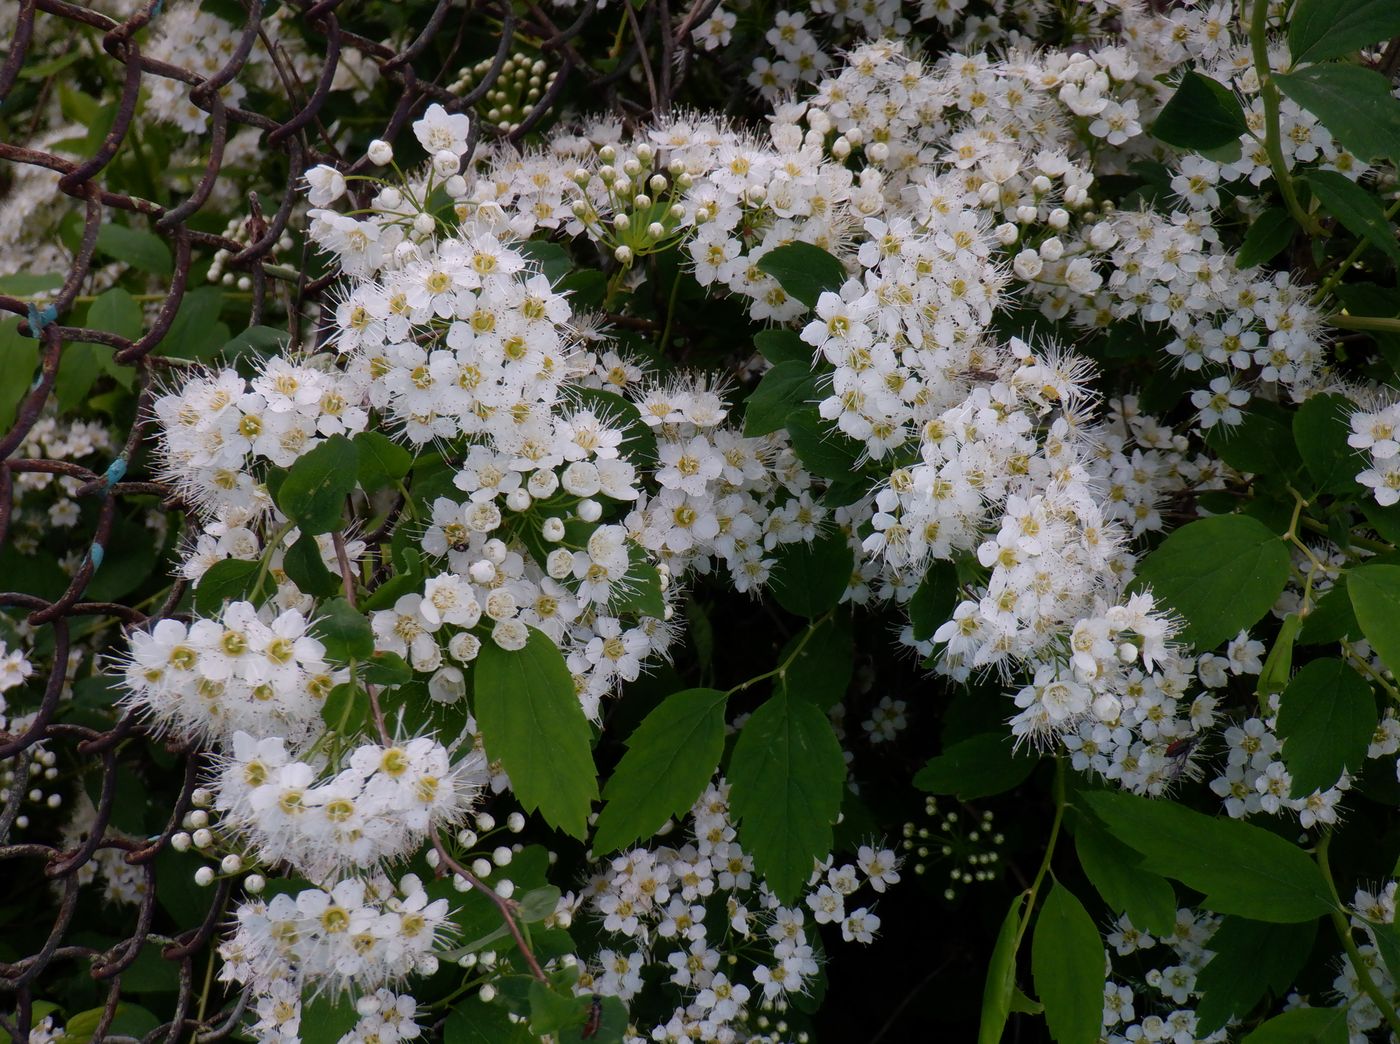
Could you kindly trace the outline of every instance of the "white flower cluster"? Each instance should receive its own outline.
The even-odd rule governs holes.
[[[400,746],[360,745],[348,755],[347,767],[329,778],[318,778],[317,765],[292,758],[280,736],[260,740],[240,731],[233,736],[231,751],[217,777],[215,806],[223,815],[223,824],[241,832],[265,866],[284,861],[311,880],[325,880],[414,853],[435,826],[450,827],[463,816],[484,772],[484,757],[475,753],[453,766],[447,749],[431,738],[417,737]]]
[[[230,368],[192,377],[155,401],[154,410],[161,427],[161,463],[164,477],[207,516],[222,520],[255,518],[273,506],[266,490],[255,474],[255,465],[266,464],[287,468],[331,434],[352,435],[366,429],[367,413],[363,406],[366,380],[340,370],[271,356],[260,363],[258,375],[248,381]]]
[[[1356,475],[1357,482],[1370,489],[1377,503],[1384,508],[1400,502],[1400,403],[1392,403],[1358,410],[1350,416],[1351,433],[1348,437],[1348,444],[1369,458],[1369,466]]]
[[[314,888],[275,896],[268,902],[249,898],[237,908],[235,933],[219,947],[221,981],[252,984],[258,992],[273,1001],[286,1000],[288,1007],[278,1025],[299,1018],[302,983],[318,983],[334,990],[355,986],[372,990],[415,973],[430,974],[439,966],[434,951],[452,929],[447,899],[430,899],[418,878],[408,874],[395,885],[386,877],[348,878],[325,890]]]
[[[1221,920],[1218,916],[1179,908],[1172,934],[1161,940],[1134,926],[1128,916],[1121,916],[1104,938],[1111,951],[1110,972],[1104,987],[1104,1039],[1110,1044],[1221,1044],[1231,1038],[1226,1027],[1207,1034],[1199,1032],[1195,1003],[1201,997],[1195,986],[1198,974],[1213,955],[1208,945]],[[1144,973],[1120,971],[1113,958],[1123,959],[1143,953],[1153,966]]]
[[[687,997],[668,1019],[637,1039],[729,1041],[747,1039],[760,1008],[783,1010],[794,995],[806,992],[819,969],[807,919],[818,925],[839,925],[846,942],[870,943],[881,922],[871,909],[853,898],[866,885],[877,895],[899,880],[900,861],[892,850],[861,846],[855,864],[817,866],[799,903],[783,906],[754,875],[752,860],[735,841],[736,831],[728,813],[728,785],[721,780],[706,790],[690,813],[689,838],[682,846],[632,850],[613,857],[589,883],[579,900],[618,941],[601,950],[579,979],[575,992],[616,996],[627,1002],[641,992],[654,967]],[[743,964],[734,960],[742,950]]]
[[[133,631],[123,677],[128,690],[127,703],[152,718],[157,726],[226,746],[239,733],[284,738],[298,746],[320,729],[320,708],[333,687],[348,676],[326,664],[324,645],[309,633],[309,620],[298,611],[290,609],[273,617],[266,607],[261,611],[248,602],[228,602],[216,619],[197,619],[188,625],[173,619],[160,620],[151,631]]]

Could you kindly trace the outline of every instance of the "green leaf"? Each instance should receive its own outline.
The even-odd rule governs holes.
[[[1349,570],[1347,574],[1347,587],[1355,615],[1362,632],[1389,669],[1394,673],[1400,674],[1400,566],[1386,565],[1366,565]]]
[[[443,1029],[443,1044],[535,1044],[538,1040],[525,1023],[513,1022],[505,1005],[499,1002],[484,1003],[473,993],[452,1003]]]
[[[209,362],[218,356],[231,339],[227,325],[219,320],[223,305],[223,290],[217,286],[206,286],[186,293],[180,304],[177,314],[159,348],[161,354]]]
[[[1035,990],[1045,1009],[1045,1016],[1052,1039],[1063,1044],[1095,1044],[1102,1028],[1105,970],[1104,945],[1093,920],[1076,897],[1056,880],[1037,917],[1032,942],[1032,967]]]
[[[1305,618],[1297,640],[1299,644],[1329,644],[1346,639],[1354,640],[1362,635],[1352,607],[1347,587],[1347,574],[1343,573],[1334,585],[1319,596],[1310,614]]]
[[[1310,662],[1299,671],[1282,694],[1276,732],[1284,741],[1281,757],[1292,778],[1291,797],[1296,799],[1333,786],[1346,768],[1356,775],[1363,766],[1377,723],[1376,707],[1369,685],[1351,666],[1339,659],[1324,658]]]
[[[1386,967],[1393,981],[1397,969],[1400,969],[1400,924],[1393,922],[1367,922]]]
[[[377,431],[363,431],[353,438],[358,453],[358,481],[362,489],[369,492],[388,486],[404,478],[412,467],[413,457],[409,451]]]
[[[321,719],[328,729],[334,730],[344,737],[358,734],[367,721],[369,706],[368,695],[352,681],[336,685],[327,696],[321,707]]]
[[[1151,128],[1152,135],[1169,144],[1183,149],[1202,150],[1218,148],[1235,141],[1248,131],[1241,106],[1231,90],[1217,81],[1187,70],[1175,92],[1164,107]]]
[[[958,587],[956,567],[949,561],[936,561],[929,568],[909,603],[909,611],[914,641],[928,641],[940,625],[950,619],[958,599]]]
[[[1343,56],[1367,46],[1400,35],[1400,6],[1393,0],[1299,0],[1290,16],[1288,39],[1290,52],[1295,66]]]
[[[692,689],[672,694],[650,712],[627,741],[627,750],[602,792],[606,802],[597,820],[593,842],[594,853],[603,854],[653,835],[671,816],[679,817],[692,807],[714,774],[724,750],[726,693],[711,689]]]
[[[277,351],[290,339],[286,331],[264,325],[254,325],[246,328],[224,343],[220,353],[225,359],[234,360],[245,354],[260,355]]]
[[[812,618],[818,617],[837,605],[850,583],[854,566],[854,558],[845,534],[838,529],[819,536],[810,543],[800,542],[783,546],[776,554],[777,562],[770,575],[770,590],[778,604],[791,613]]]
[[[661,576],[656,567],[647,561],[639,549],[633,548],[631,552],[632,561],[623,583],[617,586],[610,603],[610,609],[617,614],[629,613],[641,617],[650,617],[661,621],[665,615],[665,602],[661,584]]]
[[[1348,1044],[1349,1036],[1346,1014],[1347,1008],[1343,1006],[1334,1008],[1297,1008],[1272,1018],[1243,1038],[1242,1044]]]
[[[225,601],[237,601],[246,599],[260,567],[258,561],[245,561],[237,559],[226,559],[214,564],[201,576],[195,589],[193,599],[196,612],[207,617],[216,615]]]
[[[800,361],[785,361],[777,364],[767,371],[747,400],[744,421],[744,434],[748,437],[759,437],[782,429],[786,426],[788,417],[795,409],[807,404],[817,395],[816,378],[808,363]]]
[[[1121,792],[1094,791],[1081,793],[1075,800],[1089,808],[1117,839],[1143,855],[1146,868],[1206,894],[1205,905],[1215,911],[1276,923],[1303,922],[1331,912],[1332,906],[1328,887],[1315,863],[1300,849],[1267,830],[1237,821],[1207,816],[1170,801],[1145,799]]]
[[[395,687],[407,684],[413,680],[413,669],[398,653],[376,650],[365,664],[364,679],[366,683],[388,687]]]
[[[301,592],[320,598],[332,596],[342,588],[341,580],[332,574],[325,565],[315,537],[309,534],[302,534],[283,555],[283,570]]]
[[[1283,207],[1272,207],[1267,209],[1251,222],[1245,233],[1239,249],[1236,254],[1235,265],[1238,270],[1246,270],[1273,259],[1289,244],[1297,227],[1291,214]]]
[[[738,818],[741,845],[754,857],[755,867],[764,875],[771,890],[786,904],[796,901],[813,870],[815,860],[831,852],[833,825],[839,813],[846,770],[842,749],[824,712],[814,704],[779,692],[753,713],[741,732],[728,765],[732,813]]]
[[[593,1044],[622,1044],[627,1035],[628,1021],[628,1013],[624,1004],[616,997],[594,995],[589,1007],[595,1003],[599,1006],[601,1016],[596,1029],[587,1037],[582,1036],[588,1027],[587,1023],[566,1028],[560,1035],[561,1044],[582,1044],[586,1042]]]
[[[116,1014],[109,1026],[103,1039],[116,1035],[142,1037],[160,1025],[160,1020],[147,1009],[133,1004],[119,1003],[116,1008]],[[99,1007],[73,1014],[65,1025],[62,1040],[67,1044],[86,1044],[97,1039],[95,1034],[105,1014],[105,1007]]]
[[[13,422],[19,406],[31,389],[39,359],[39,343],[37,339],[22,337],[18,332],[18,320],[12,319],[7,321],[0,321],[0,426],[7,430]]]
[[[1180,637],[1202,651],[1209,651],[1258,621],[1271,608],[1289,579],[1289,554],[1281,539],[1258,520],[1240,514],[1202,519],[1179,528],[1140,562],[1134,583],[1138,588],[1150,587],[1155,597],[1187,620]]]
[[[1134,925],[1160,937],[1170,936],[1174,930],[1177,906],[1174,890],[1166,879],[1144,868],[1141,855],[1082,818],[1075,828],[1076,851],[1085,875],[1108,906],[1116,912],[1126,914]]]
[[[324,645],[328,659],[341,663],[347,663],[351,660],[366,661],[374,654],[374,637],[369,620],[357,609],[342,597],[329,600],[320,606],[314,628],[315,635]]]
[[[836,614],[815,627],[809,638],[801,631],[788,641],[778,655],[777,663],[789,663],[779,680],[779,687],[797,697],[814,703],[826,711],[842,700],[849,686],[854,666],[854,642],[849,621],[844,614]],[[803,643],[795,657],[791,655],[799,643]]]
[[[359,1018],[352,998],[346,994],[333,995],[327,991],[304,999],[300,1027],[300,1039],[303,1044],[337,1044],[341,1037],[353,1030]]]
[[[148,231],[115,224],[104,224],[99,228],[96,243],[97,250],[140,271],[160,276],[169,276],[173,270],[171,254],[167,245],[160,237]]]
[[[804,466],[816,476],[833,480],[850,480],[854,475],[858,481],[859,461],[864,451],[863,446],[826,424],[813,406],[792,411],[787,422],[788,437]]]
[[[956,795],[960,800],[971,800],[1003,793],[1019,785],[1029,776],[1039,761],[1027,753],[1017,753],[1008,734],[1004,730],[977,734],[953,745],[926,763],[913,779],[914,786],[927,793]]]
[[[1295,924],[1268,924],[1237,917],[1226,917],[1211,937],[1207,947],[1215,954],[1201,970],[1196,981],[1196,990],[1203,995],[1197,1010],[1199,1035],[1206,1036],[1223,1027],[1231,1018],[1245,1018],[1267,994],[1277,999],[1284,997],[1310,954],[1316,934],[1318,921]]]
[[[1350,426],[1349,418],[1354,408],[1347,398],[1334,393],[1314,395],[1303,403],[1294,415],[1292,423],[1293,438],[1317,492],[1339,494],[1360,492],[1360,487],[1354,477],[1365,466],[1358,452],[1348,445]]]
[[[533,1033],[540,1036],[559,1032],[567,1027],[583,1023],[591,1003],[587,997],[559,994],[541,982],[534,981],[529,986],[530,1026]]]
[[[814,356],[814,350],[804,342],[796,331],[784,328],[774,328],[758,332],[754,337],[754,346],[773,365],[791,361],[800,362],[810,370]]]
[[[531,627],[525,648],[508,652],[489,639],[484,642],[474,668],[476,713],[489,758],[502,762],[516,797],[527,811],[538,809],[549,823],[577,838],[585,838],[591,805],[598,797],[597,781],[590,748],[591,731],[574,690],[572,677],[557,646],[543,633]]]
[[[1352,233],[1368,242],[1396,263],[1400,263],[1400,249],[1384,209],[1376,196],[1340,173],[1319,169],[1307,172],[1305,181],[1322,205]]]
[[[794,242],[771,249],[757,260],[757,267],[774,278],[787,294],[811,308],[815,306],[821,292],[838,290],[846,278],[846,270],[839,259],[817,246],[802,242]]]
[[[1390,95],[1388,81],[1376,71],[1349,64],[1324,64],[1311,66],[1289,74],[1274,74],[1272,79],[1284,94],[1316,116],[1342,146],[1367,163],[1379,157],[1393,158],[1400,154],[1400,102]]]
[[[533,263],[546,278],[552,286],[556,284],[571,271],[572,260],[567,251],[561,244],[546,240],[528,240],[517,245],[519,250]]]
[[[327,439],[295,461],[277,493],[277,503],[284,513],[297,524],[302,533],[318,534],[340,529],[343,525],[344,499],[356,486],[358,455],[355,444],[341,434]]]
[[[1291,670],[1294,645],[1302,619],[1295,613],[1289,613],[1283,620],[1280,631],[1263,664],[1254,693],[1263,700],[1272,694],[1282,692],[1288,683]]]
[[[1301,463],[1288,429],[1285,425],[1286,415],[1281,419],[1260,409],[1252,409],[1237,426],[1216,425],[1207,432],[1206,442],[1222,460],[1239,470],[1257,474],[1284,476],[1297,469]]]
[[[1023,891],[1014,897],[1000,927],[988,968],[983,995],[977,1044],[1001,1044],[1006,1024],[1011,1011],[1015,989],[1016,947],[1021,915],[1028,895]]]

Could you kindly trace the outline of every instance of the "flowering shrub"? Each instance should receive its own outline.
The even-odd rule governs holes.
[[[6,211],[0,225],[0,420],[14,425],[0,473],[0,608],[0,858],[19,869],[0,886],[0,983],[16,1001],[0,1027],[11,1038],[371,1042],[959,1040],[1357,1042],[1400,1038],[1395,839],[1400,791],[1400,425],[1395,170],[1400,158],[1400,9],[1389,0],[768,3],[443,5],[366,3],[349,31],[321,6],[107,0],[80,18],[60,4],[21,4],[5,69],[21,71],[0,120]],[[411,65],[427,55],[444,85],[422,88]],[[71,184],[94,155],[109,182]],[[153,84],[103,65],[103,47]]]

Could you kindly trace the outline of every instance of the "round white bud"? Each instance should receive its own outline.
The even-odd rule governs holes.
[[[372,164],[383,166],[391,163],[393,159],[393,150],[389,143],[380,139],[376,139],[369,144],[367,151],[367,155]]]
[[[576,510],[579,518],[585,522],[590,523],[598,521],[602,513],[602,507],[596,500],[586,499],[579,503]]]
[[[195,871],[194,880],[197,885],[201,887],[206,887],[213,883],[215,874],[212,868],[207,866],[202,866]]]

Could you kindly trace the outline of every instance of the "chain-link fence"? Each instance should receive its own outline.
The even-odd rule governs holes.
[[[155,351],[170,332],[201,255],[224,250],[224,270],[247,278],[248,326],[262,325],[271,306],[284,307],[294,344],[315,338],[296,329],[308,315],[315,319],[336,274],[315,278],[271,260],[293,217],[299,184],[308,166],[328,162],[351,174],[368,166],[364,157],[346,157],[321,117],[345,48],[371,60],[396,98],[374,137],[392,140],[434,100],[450,111],[471,110],[494,88],[519,38],[527,38],[555,74],[536,100],[508,130],[474,119],[473,131],[520,141],[556,108],[570,81],[584,83],[597,104],[646,57],[635,44],[602,72],[583,64],[574,44],[597,11],[591,0],[561,27],[534,4],[425,2],[411,13],[411,42],[397,50],[354,30],[355,3],[297,0],[279,14],[303,33],[320,66],[311,83],[282,75],[281,118],[227,103],[223,89],[243,75],[256,48],[275,49],[264,29],[268,13],[262,0],[244,0],[246,19],[223,66],[209,76],[158,59],[143,51],[142,41],[158,30],[164,0],[151,0],[124,22],[65,0],[19,0],[17,25],[0,69],[0,101],[8,97],[29,63],[38,61],[36,39],[44,20],[97,31],[107,60],[119,67],[120,93],[111,127],[92,155],[80,162],[20,140],[0,140],[0,161],[57,171],[59,188],[82,216],[81,238],[59,290],[38,300],[0,294],[0,310],[20,316],[20,333],[38,340],[39,369],[0,442],[0,548],[11,530],[17,473],[46,473],[79,481],[79,495],[101,501],[93,530],[73,539],[87,549],[66,590],[53,600],[18,591],[0,592],[0,606],[52,632],[52,651],[40,707],[21,733],[0,733],[0,763],[9,762],[14,780],[0,807],[0,878],[19,873],[21,861],[34,861],[56,890],[52,928],[37,951],[0,965],[0,988],[8,997],[0,1028],[22,1042],[32,1031],[36,990],[57,962],[85,963],[106,996],[94,1039],[129,1039],[109,1032],[122,994],[122,976],[151,942],[179,969],[178,992],[167,1022],[146,1034],[144,1040],[218,1040],[236,1030],[247,998],[231,998],[221,1011],[205,1012],[194,962],[219,932],[231,882],[212,888],[203,921],[171,938],[152,932],[157,916],[156,859],[181,829],[200,778],[202,757],[192,745],[170,741],[171,753],[183,759],[183,781],[163,831],[151,838],[131,840],[110,828],[118,784],[118,747],[143,729],[131,712],[107,732],[61,720],[76,620],[113,617],[128,629],[176,612],[186,585],[178,576],[150,615],[124,605],[84,597],[105,554],[122,497],[160,497],[167,512],[184,511],[178,496],[159,482],[125,480],[126,466],[150,432],[152,398],[173,369],[190,363]],[[136,419],[112,465],[101,473],[68,461],[15,457],[49,404],[72,344],[109,347],[114,362],[135,372]],[[209,120],[201,140],[203,170],[187,197],[172,207],[109,187],[104,176],[139,124],[142,93],[157,77],[176,82]],[[144,331],[132,338],[69,323],[76,302],[94,286],[94,256],[101,228],[122,210],[168,242],[174,266],[163,296],[147,305]],[[31,759],[40,746],[65,749],[100,773],[93,824],[76,846],[14,842],[14,828],[29,785]],[[259,131],[262,166],[286,169],[287,182],[275,212],[265,215],[251,192],[240,224],[247,241],[192,228],[222,176],[229,135],[243,127]],[[103,951],[74,942],[81,872],[103,850],[115,850],[144,877],[127,938]],[[673,45],[716,5],[701,1],[675,19],[664,2],[647,5],[637,29]],[[660,70],[646,69],[654,100],[664,106],[679,67],[666,46]],[[447,90],[464,52],[487,53],[469,91]]]

